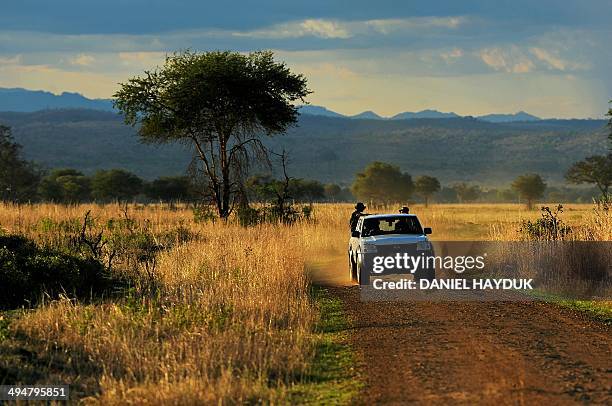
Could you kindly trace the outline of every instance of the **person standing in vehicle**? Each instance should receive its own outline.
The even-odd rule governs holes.
[[[351,214],[350,223],[350,230],[351,232],[355,231],[359,218],[362,214],[366,207],[362,202],[358,202],[355,206],[355,211]]]

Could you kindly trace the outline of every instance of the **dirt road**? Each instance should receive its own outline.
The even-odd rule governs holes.
[[[338,258],[319,267],[312,273],[315,283],[327,285],[330,292],[342,300],[351,323],[350,341],[357,354],[365,379],[365,387],[356,403],[361,404],[474,404],[517,405],[546,404],[550,405],[583,403],[612,404],[612,338],[610,327],[591,320],[582,314],[550,304],[538,302],[383,302],[361,302],[358,287],[348,284],[343,260]]]

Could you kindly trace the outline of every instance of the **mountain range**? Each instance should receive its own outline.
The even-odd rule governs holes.
[[[85,97],[78,93],[64,92],[58,95],[46,91],[36,90],[30,90],[19,88],[0,88],[0,111],[25,112],[30,112],[48,109],[55,109],[78,108],[112,111],[113,108],[111,100],[105,99],[90,99]]]
[[[383,117],[374,112],[369,110],[355,115],[344,115],[328,109],[326,107],[314,105],[304,105],[300,107],[300,113],[305,114],[316,115],[330,117],[338,117],[354,119],[396,120],[417,119],[433,119],[456,118],[463,117],[453,112],[442,112],[432,109],[428,109],[416,112],[405,112],[399,113],[390,117]],[[484,121],[496,123],[528,121],[537,121],[542,119],[522,111],[512,114],[491,114],[475,117]]]
[[[571,164],[586,157],[607,151],[607,129],[605,120],[547,120],[493,123],[473,118],[419,118],[407,120],[358,119],[302,114],[298,123],[285,134],[265,139],[266,145],[274,151],[286,150],[289,155],[289,173],[293,176],[347,185],[352,182],[356,173],[375,160],[393,163],[413,176],[425,174],[435,176],[444,184],[461,181],[476,182],[482,185],[499,185],[506,187],[517,175],[534,172],[541,174],[550,185],[562,183],[564,174]],[[184,173],[193,153],[182,144],[150,145],[141,143],[134,128],[125,125],[121,117],[113,111],[77,109],[63,109],[32,112],[0,112],[0,124],[11,126],[15,139],[22,145],[25,156],[46,168],[72,167],[89,174],[99,169],[124,168],[148,179]]]
[[[77,93],[64,92],[58,95],[46,91],[36,90],[29,90],[21,88],[0,88],[0,111],[23,112],[31,112],[48,109],[56,109],[77,108],[113,111],[112,101],[108,99],[90,99]],[[414,112],[403,112],[390,117],[383,117],[372,111],[365,111],[356,115],[349,116],[338,113],[321,106],[311,105],[304,105],[300,107],[300,113],[330,117],[358,119],[391,120],[417,119],[424,118],[430,119],[451,118],[461,117],[452,111],[448,113],[430,109]],[[522,111],[514,114],[490,114],[476,117],[481,120],[491,122],[538,121],[540,118]]]

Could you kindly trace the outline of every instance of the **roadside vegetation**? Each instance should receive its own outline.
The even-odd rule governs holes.
[[[0,380],[13,383],[70,382],[77,397],[104,404],[123,404],[130,401],[203,402],[286,402],[293,400],[315,403],[323,398],[347,401],[358,388],[359,378],[349,380],[352,355],[343,340],[345,320],[338,302],[321,291],[312,292],[307,273],[310,261],[344,252],[348,217],[352,209],[350,204],[314,204],[310,219],[298,219],[294,224],[260,223],[244,228],[234,216],[226,222],[196,214],[190,205],[178,204],[170,205],[109,204],[105,205],[1,204],[0,221],[3,238],[16,238],[26,244],[41,264],[63,258],[67,261],[97,261],[104,283],[90,282],[89,288],[67,284],[64,289],[47,289],[47,283],[35,282],[21,302],[4,303],[0,318]],[[426,226],[433,227],[435,240],[520,239],[519,230],[523,221],[537,221],[541,214],[519,205],[434,205],[412,207]],[[591,205],[565,205],[562,219],[575,231],[590,226],[601,240],[610,240],[610,229]],[[79,273],[71,273],[69,266],[64,276],[75,283],[81,281]],[[396,210],[395,206],[367,208],[370,212]],[[328,365],[331,359],[342,361],[335,370]]]

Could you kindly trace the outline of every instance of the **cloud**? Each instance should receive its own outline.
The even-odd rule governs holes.
[[[322,38],[346,38],[350,37],[349,32],[337,22],[318,19],[309,19],[299,23],[301,33],[307,33]]]
[[[547,51],[541,48],[533,47],[529,51],[534,55],[541,61],[545,62],[551,67],[563,71],[567,68],[567,63],[558,57]]]
[[[163,52],[119,52],[118,57],[122,64],[127,66],[139,68],[150,68],[162,64],[167,53]]]
[[[556,51],[549,51],[540,47],[531,47],[529,50],[538,60],[545,63],[549,69],[557,70],[562,71],[571,71],[588,69],[589,65],[585,63],[579,63],[567,60],[560,57]]]
[[[362,23],[367,27],[370,27],[382,34],[389,34],[393,32],[399,31],[420,29],[435,28],[454,29],[465,23],[467,19],[461,16],[455,17],[420,17],[400,19],[381,19],[369,20]]]
[[[464,54],[463,50],[459,48],[453,48],[453,49],[447,52],[442,52],[440,55],[441,58],[448,63],[452,63],[455,60],[462,57]]]
[[[458,16],[454,17],[416,17],[401,19],[380,19],[349,21],[345,21],[326,19],[309,19],[274,25],[268,28],[249,31],[236,31],[231,34],[238,37],[278,39],[309,37],[308,36],[326,39],[346,39],[361,35],[388,35],[402,32],[437,29],[456,29],[467,21],[465,17]]]
[[[535,66],[531,59],[522,51],[517,46],[512,46],[506,49],[504,49],[499,47],[487,48],[480,50],[479,55],[482,61],[487,65],[497,71],[504,71],[510,73],[525,73],[529,72],[535,68]]]
[[[70,59],[70,63],[73,65],[84,66],[88,66],[92,64],[95,60],[96,59],[92,56],[87,54],[79,54],[73,58]]]
[[[230,34],[236,37],[242,37],[260,39],[277,39],[298,38],[308,36],[330,39],[331,38],[348,38],[352,36],[347,30],[346,24],[337,21],[321,19],[307,19],[302,21],[297,21],[274,25],[267,28],[249,31],[235,31]]]
[[[16,55],[12,57],[0,57],[0,65],[16,65],[20,64],[22,60],[22,56],[20,55]]]

